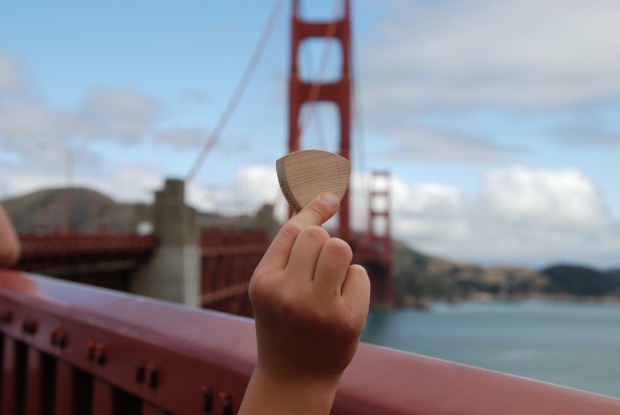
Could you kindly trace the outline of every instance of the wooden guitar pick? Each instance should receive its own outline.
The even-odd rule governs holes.
[[[291,153],[277,160],[276,166],[280,187],[287,201],[297,213],[308,203],[319,194],[326,192],[334,193],[341,201],[348,187],[351,167],[348,159],[336,154],[319,150],[304,150]]]

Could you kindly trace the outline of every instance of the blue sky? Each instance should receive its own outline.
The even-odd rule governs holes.
[[[460,261],[537,266],[564,261],[607,267],[620,265],[620,188],[617,184],[620,131],[620,49],[620,4],[611,0],[567,3],[559,0],[457,0],[428,2],[420,0],[355,0],[352,5],[356,111],[353,123],[354,228],[365,224],[365,188],[369,171],[389,169],[392,173],[394,235],[423,251]],[[193,1],[84,2],[61,0],[53,2],[3,2],[0,6],[0,197],[13,197],[38,188],[71,184],[90,186],[123,201],[148,200],[166,176],[185,178],[203,143],[215,127],[244,70],[275,2],[264,0],[215,2]],[[200,209],[234,213],[251,211],[264,202],[276,202],[282,212],[273,163],[286,152],[286,85],[288,66],[290,1],[284,0],[267,47],[235,114],[189,189],[188,201]],[[322,104],[313,114],[302,142],[305,148],[336,149],[334,109]],[[305,74],[314,74],[322,58],[324,42],[310,42],[303,49],[300,64]],[[331,0],[301,1],[306,18],[329,18],[337,8]],[[337,46],[330,45],[326,78],[335,76],[338,67]]]

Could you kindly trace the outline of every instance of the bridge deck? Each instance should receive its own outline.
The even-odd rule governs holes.
[[[248,319],[166,303],[132,295],[0,269],[0,414],[231,414],[236,412],[255,362],[255,339],[253,322]],[[333,410],[333,414],[458,414],[463,415],[564,414],[620,414],[620,400],[363,344],[344,377]]]

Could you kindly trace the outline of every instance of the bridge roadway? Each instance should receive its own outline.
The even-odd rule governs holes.
[[[131,280],[134,274],[149,261],[158,245],[158,238],[153,235],[91,235],[64,234],[47,236],[19,235],[22,252],[17,269],[38,273],[70,281],[128,292],[131,291]],[[200,304],[204,307],[234,314],[251,316],[252,312],[247,293],[250,278],[254,269],[267,249],[268,244],[262,232],[248,230],[235,232],[231,231],[224,232],[216,229],[209,229],[202,232],[200,240],[200,253],[201,289]]]
[[[147,298],[14,271],[0,270],[0,411],[4,415],[65,414],[96,415],[129,414],[235,414],[256,360],[256,342],[252,320],[210,311],[171,304]],[[589,414],[608,415],[620,413],[620,400],[503,374],[363,344],[343,378],[332,414],[437,415],[525,415],[548,414],[577,415]]]
[[[129,280],[131,273],[142,265],[152,253],[157,243],[155,235],[73,234],[62,234],[45,236],[20,234],[21,254],[18,269],[37,272],[42,274],[103,287],[125,291],[129,290]]]
[[[130,292],[132,287],[131,279],[149,260],[157,248],[159,242],[157,236],[124,234],[114,235],[94,235],[62,234],[49,236],[19,235],[22,252],[18,269],[96,286]],[[250,277],[268,247],[268,241],[264,232],[253,230],[231,231],[211,228],[202,230],[199,240],[200,274],[200,305],[210,309],[245,316],[252,316],[252,310],[247,293]],[[375,241],[354,234],[353,246],[356,262],[365,264],[373,283],[373,306],[380,307],[391,304],[391,283],[381,280],[386,273],[385,265],[386,261],[384,250],[391,251],[391,247],[380,246],[381,252],[375,249]]]

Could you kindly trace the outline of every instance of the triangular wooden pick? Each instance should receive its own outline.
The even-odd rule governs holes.
[[[277,160],[276,165],[279,182],[282,191],[289,204],[297,213],[316,196],[325,192],[330,192],[342,200],[348,186],[351,167],[348,159],[336,154],[319,150],[304,150],[291,153]]]

